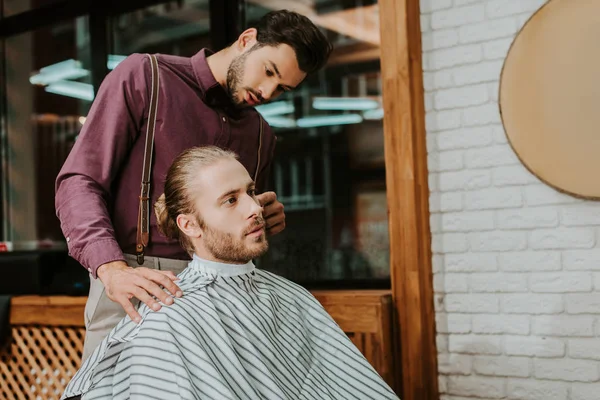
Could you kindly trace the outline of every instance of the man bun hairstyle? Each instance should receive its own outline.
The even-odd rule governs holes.
[[[332,45],[324,34],[308,17],[292,11],[286,10],[272,11],[263,16],[253,27],[257,30],[257,42],[259,47],[267,46],[271,46],[275,47],[281,44],[286,44],[294,49],[300,69],[307,74],[312,74],[325,66],[332,51]]]
[[[182,233],[177,225],[177,217],[181,214],[189,214],[196,215],[199,225],[203,224],[201,217],[197,212],[194,205],[194,178],[200,173],[202,168],[212,165],[223,159],[239,159],[234,152],[214,146],[205,146],[203,147],[193,147],[184,151],[174,160],[167,173],[165,182],[164,193],[158,199],[154,206],[159,231],[169,239],[177,239],[188,254],[192,255],[195,249],[188,237]]]

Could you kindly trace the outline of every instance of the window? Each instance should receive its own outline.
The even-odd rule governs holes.
[[[389,285],[389,245],[384,162],[381,87],[379,68],[379,19],[376,1],[346,1],[306,2],[246,0],[246,20],[247,26],[272,9],[290,9],[308,16],[326,33],[334,45],[334,51],[326,68],[302,84],[300,88],[258,109],[274,129],[278,139],[274,164],[271,173],[271,187],[285,206],[287,226],[285,231],[271,239],[271,250],[257,262],[260,266],[310,287],[341,287],[380,287]]]
[[[88,31],[88,18],[84,16],[5,39],[5,101],[7,105],[5,146],[8,150],[6,154],[4,198],[5,202],[5,240],[20,242],[43,241],[60,242],[64,240],[54,209],[54,181],[76,138],[93,99],[90,68],[90,45]]]

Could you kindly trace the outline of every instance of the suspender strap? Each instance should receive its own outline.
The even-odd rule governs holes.
[[[149,234],[150,218],[149,209],[151,174],[154,139],[157,111],[159,88],[159,73],[157,61],[155,56],[148,54],[150,60],[152,72],[152,81],[150,102],[145,143],[144,157],[139,208],[137,228],[136,249],[137,261],[140,266],[144,263],[144,251],[148,244],[149,240]]]
[[[254,181],[256,185],[259,169],[260,171],[261,155],[262,140],[263,132],[263,119],[261,115],[259,113],[259,141],[257,159],[257,163],[255,172],[254,177]]]

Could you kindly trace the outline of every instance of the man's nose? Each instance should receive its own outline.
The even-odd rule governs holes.
[[[250,197],[251,201],[250,202],[249,218],[257,217],[261,217],[264,210],[265,209],[261,206],[256,197]]]

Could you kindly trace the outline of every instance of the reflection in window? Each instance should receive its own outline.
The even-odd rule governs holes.
[[[389,284],[389,247],[383,142],[381,83],[379,64],[379,36],[378,7],[375,1],[298,1],[246,0],[246,17],[249,24],[273,9],[287,8],[306,15],[324,30],[334,45],[334,51],[325,70],[308,79],[296,91],[288,93],[271,103],[257,108],[274,129],[278,137],[275,160],[271,173],[271,187],[285,206],[287,227],[285,231],[271,238],[271,250],[257,262],[262,267],[312,287],[335,285],[383,287]]]
[[[115,17],[112,21],[112,53],[119,55],[129,55],[133,53],[159,53],[189,57],[193,56],[203,47],[210,47],[210,34],[209,0],[177,0],[141,9]]]
[[[5,175],[6,230],[5,235],[7,240],[19,242],[51,241],[60,242],[64,240],[54,209],[54,181],[75,140],[87,113],[93,97],[90,68],[90,52],[87,16],[56,24],[31,32],[7,38],[5,42],[6,68],[7,140],[8,148]]]

